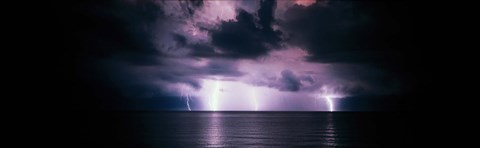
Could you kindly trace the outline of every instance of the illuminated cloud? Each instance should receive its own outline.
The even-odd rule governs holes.
[[[313,4],[317,1],[315,0],[294,0],[294,3],[300,5],[304,6],[308,6]]]
[[[90,11],[79,11],[92,18],[85,21],[95,24],[78,35],[82,48],[78,56],[80,75],[87,85],[99,91],[107,90],[124,98],[169,100],[176,98],[183,102],[170,106],[191,110],[328,110],[327,106],[319,107],[312,104],[327,87],[343,97],[392,94],[401,92],[403,84],[400,73],[389,68],[398,66],[401,61],[401,42],[405,41],[403,34],[385,13],[377,12],[389,12],[368,2],[299,0],[261,1],[241,1],[213,0],[211,1],[135,1],[108,3],[89,8]],[[336,102],[334,96],[330,102]]]

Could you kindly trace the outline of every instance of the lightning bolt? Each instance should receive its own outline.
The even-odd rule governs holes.
[[[255,89],[250,90],[252,91],[252,95],[254,106],[255,111],[258,111],[258,101],[256,95]]]
[[[191,111],[190,104],[189,105],[190,96],[190,92],[189,94],[187,86],[183,85],[181,88],[181,96],[183,99],[184,97],[186,101],[186,105],[189,111]]]
[[[210,103],[210,107],[212,111],[216,111],[217,109],[218,99],[220,84],[218,80],[215,83],[215,87],[212,95]]]
[[[317,99],[321,99],[325,99],[326,103],[328,106],[329,111],[331,112],[335,111],[335,106],[334,101],[340,98],[342,98],[346,96],[346,95],[340,92],[339,92],[333,88],[326,87],[322,87],[318,95],[318,98],[315,100],[317,101]]]
[[[325,98],[329,106],[329,111],[332,112],[333,112],[334,108],[333,103],[331,99],[331,96],[327,96],[329,95],[325,96]]]
[[[255,107],[255,111],[258,111],[258,105],[257,98],[255,98],[254,101]]]
[[[189,111],[191,111],[190,105],[189,104],[190,96],[188,93],[187,96],[186,103]]]

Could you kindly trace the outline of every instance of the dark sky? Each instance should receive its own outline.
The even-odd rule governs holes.
[[[317,0],[289,1],[285,0],[273,1],[198,1],[108,0],[106,1],[83,1],[68,7],[73,13],[73,24],[67,27],[68,33],[72,35],[72,54],[74,62],[74,95],[80,108],[135,110],[189,110],[224,110],[327,111],[331,109],[328,99],[332,101],[335,111],[394,110],[410,110],[409,97],[414,91],[414,79],[411,75],[409,57],[414,51],[412,45],[412,24],[409,3],[397,1],[357,1],[345,0],[335,1]]]

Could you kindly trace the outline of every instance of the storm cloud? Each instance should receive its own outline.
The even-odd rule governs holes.
[[[294,5],[288,8],[282,17],[282,27],[290,37],[289,43],[305,48],[310,54],[308,60],[316,62],[329,63],[367,63],[371,64],[377,62],[398,62],[402,56],[402,50],[409,50],[411,34],[410,24],[411,20],[407,16],[408,11],[407,4],[399,2],[355,1],[329,1],[325,4],[315,4],[307,6],[298,5]]]
[[[220,25],[219,30],[212,31],[212,44],[218,47],[223,51],[222,56],[237,58],[254,58],[265,55],[271,50],[278,48],[281,40],[280,36],[282,32],[272,29],[273,18],[273,14],[275,6],[275,1],[262,1],[259,9],[257,15],[251,14],[239,8],[236,18],[236,21],[232,21],[224,22]]]
[[[132,1],[85,1],[72,8],[80,25],[72,29],[76,47],[75,54],[75,77],[80,85],[96,95],[105,96],[102,92],[110,93],[119,98],[128,98],[132,100],[136,98],[177,98],[187,90],[201,99],[210,98],[210,94],[213,90],[217,81],[226,81],[223,87],[239,87],[236,91],[264,90],[265,98],[272,98],[278,94],[291,93],[300,98],[308,98],[326,89],[350,95],[394,94],[401,93],[404,87],[402,71],[405,53],[410,50],[410,23],[408,11],[405,5],[399,2],[355,1],[276,1],[272,0],[252,1],[151,1]]]

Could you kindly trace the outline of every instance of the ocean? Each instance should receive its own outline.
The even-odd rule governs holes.
[[[96,116],[88,122],[84,144],[95,146],[114,147],[149,148],[166,147],[412,147],[412,130],[407,117],[401,113],[369,112],[244,112],[175,112],[133,111],[112,114],[106,117]]]

